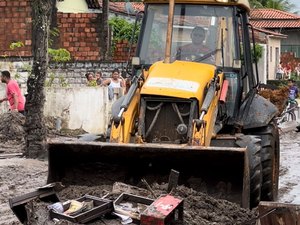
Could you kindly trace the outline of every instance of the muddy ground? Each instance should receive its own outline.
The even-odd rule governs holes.
[[[0,133],[1,141],[0,150],[2,155],[7,155],[0,160],[0,224],[21,224],[13,213],[8,204],[8,199],[14,197],[30,192],[46,183],[47,175],[47,161],[43,161],[12,157],[7,154],[14,154],[22,152],[24,141],[19,135],[23,136],[22,126],[23,120],[17,115],[6,115],[7,118],[0,118],[0,122],[4,119],[15,122],[10,122],[10,128],[3,128],[4,123],[0,123]],[[192,225],[209,225],[254,224],[253,219],[256,215],[256,210],[248,210],[228,201],[210,197],[204,193],[196,191],[190,188],[180,186],[173,194],[184,199],[184,218],[185,224]],[[299,175],[290,172],[293,168],[293,164],[298,164],[294,160],[296,157],[295,148],[300,145],[300,138],[294,131],[281,136],[281,151],[283,162],[280,169],[281,173],[279,195],[281,201],[288,202],[293,202],[297,201],[297,186]],[[84,194],[88,194],[101,197],[107,193],[112,193],[107,197],[113,200],[119,193],[113,191],[112,185],[100,185],[95,187],[79,186],[69,186],[57,193],[61,201],[77,198]],[[48,214],[45,203],[37,201],[26,205],[30,212],[29,216],[30,224],[53,224],[55,223],[47,218]],[[153,184],[151,187],[157,196],[162,193],[166,193],[166,184]],[[119,220],[114,220],[103,218],[90,224],[121,224]],[[62,221],[56,224],[75,224]],[[148,196],[154,198],[149,191],[145,190]],[[293,146],[290,146],[290,140],[293,140]]]

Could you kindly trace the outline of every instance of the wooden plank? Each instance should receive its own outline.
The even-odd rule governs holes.
[[[0,154],[0,159],[12,158],[15,157],[22,157],[23,155],[23,153],[12,153],[8,154]]]
[[[177,187],[178,184],[179,174],[181,174],[177,171],[172,169],[170,173],[169,178],[167,192],[169,193],[174,189]]]
[[[300,205],[294,204],[283,203],[273,202],[267,202],[261,201],[258,207],[259,212],[259,216],[263,216],[260,219],[260,224],[263,225],[300,225]]]

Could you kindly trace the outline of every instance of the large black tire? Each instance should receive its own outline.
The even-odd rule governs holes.
[[[278,129],[276,123],[272,121],[268,126],[251,131],[251,134],[260,136],[262,141],[262,153],[261,160],[263,171],[263,178],[261,194],[261,200],[266,201],[276,201],[278,193],[279,169],[280,148],[279,141],[279,134]]]
[[[258,136],[246,135],[240,135],[237,140],[236,144],[241,147],[247,147],[248,154],[249,158],[250,183],[250,208],[256,207],[259,203],[261,199],[262,176],[261,152],[261,140]]]

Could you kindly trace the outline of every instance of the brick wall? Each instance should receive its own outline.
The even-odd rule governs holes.
[[[50,68],[48,71],[48,76],[46,80],[49,81],[52,77],[54,78],[53,82],[52,87],[61,87],[63,81],[69,87],[78,87],[86,85],[86,79],[85,74],[88,72],[92,72],[101,71],[104,78],[111,77],[112,71],[117,67],[121,73],[125,71],[126,63],[106,62],[69,62],[67,63],[60,63],[58,64],[54,63],[50,63]],[[26,89],[26,83],[30,72],[26,70],[32,66],[32,60],[26,60],[20,61],[16,60],[14,61],[2,60],[0,58],[0,70],[9,70],[13,79],[16,79],[20,85]]]
[[[70,13],[57,13],[57,23],[60,33],[59,46],[68,50],[71,54],[72,59],[75,61],[95,61],[100,60],[99,33],[99,22],[97,18],[97,14],[93,13],[76,13],[78,14]]]
[[[32,25],[31,12],[30,1],[22,0],[1,0],[0,3],[0,56],[6,56],[4,57],[15,56],[31,56],[31,42],[32,38],[31,34],[32,30]],[[20,41],[26,46],[18,49],[12,50],[9,47],[12,42],[17,42]]]
[[[88,72],[94,72],[101,71],[103,78],[108,78],[112,76],[112,72],[116,67],[121,72],[125,71],[126,64],[124,63],[101,62],[72,62],[74,63],[68,62],[70,63],[62,63],[58,65],[50,64],[51,69],[49,71],[47,80],[49,80],[52,74],[55,77],[52,87],[61,87],[62,83],[60,78],[63,77],[68,87],[75,87],[86,86],[86,79],[85,74]]]
[[[124,41],[119,41],[116,43],[113,55],[113,61],[118,62],[126,62],[128,60],[129,52],[130,43],[126,40],[122,40]],[[135,55],[135,51],[136,47],[137,46],[133,45],[131,50],[130,55],[131,57]]]
[[[59,31],[59,37],[55,37],[54,48],[66,48],[71,54],[72,62],[80,61],[93,62],[101,60],[100,40],[99,35],[101,33],[100,26],[100,14],[92,13],[61,13],[59,11],[53,21],[55,21],[54,27],[57,27]],[[32,24],[30,0],[0,0],[0,57],[32,57]],[[120,63],[128,61],[129,45],[128,41],[124,41],[117,44],[111,60]],[[17,42],[20,41],[26,46],[12,50],[9,47],[12,42]],[[134,47],[131,52],[131,56],[133,56],[135,51]]]

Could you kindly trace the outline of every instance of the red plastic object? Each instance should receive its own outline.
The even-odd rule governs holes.
[[[179,198],[175,197],[171,195],[165,195],[160,197],[156,200],[141,214],[141,218],[140,223],[142,225],[167,225],[176,222],[176,224],[183,224],[183,200]]]
[[[228,90],[229,83],[228,80],[224,80],[221,92],[220,99],[221,102],[225,102],[226,100],[226,98]]]

